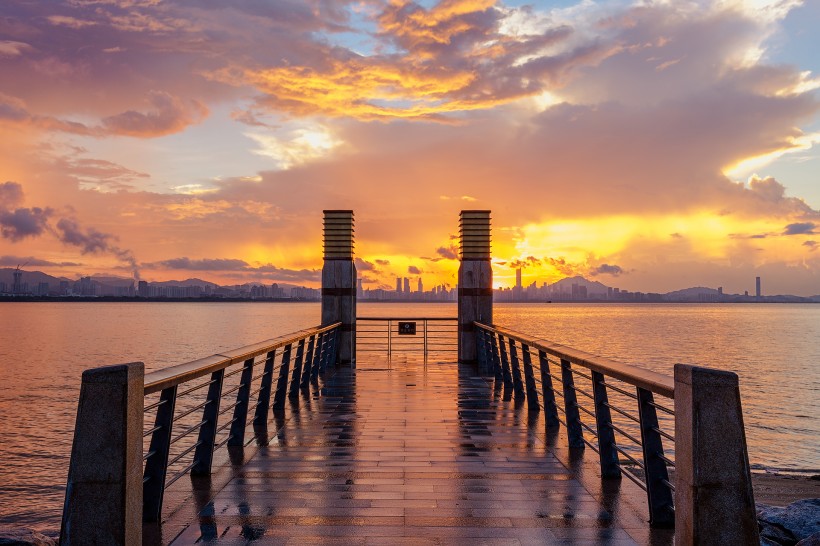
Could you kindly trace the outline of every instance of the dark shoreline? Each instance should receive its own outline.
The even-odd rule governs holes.
[[[106,302],[129,303],[161,302],[224,303],[297,303],[311,302],[320,303],[321,299],[275,298],[229,298],[215,297],[181,298],[158,297],[154,298],[118,296],[56,296],[52,297],[46,296],[0,296],[0,302]]]
[[[152,298],[144,297],[110,296],[0,296],[0,302],[107,302],[130,303],[158,302],[253,303],[301,303],[308,302],[317,303],[322,302],[320,298],[301,299],[297,298],[246,298],[212,297],[185,298],[159,297]],[[555,300],[533,301],[494,301],[498,304],[563,304],[567,303],[578,304],[617,305],[624,304],[641,305],[686,304],[684,305],[745,304],[761,305],[772,304],[818,304],[820,301],[792,301],[788,300],[776,301],[730,301],[710,302],[688,301],[620,301],[586,299],[588,300]],[[393,304],[399,303],[456,304],[455,300],[440,301],[387,299],[379,300],[361,299],[358,303]]]

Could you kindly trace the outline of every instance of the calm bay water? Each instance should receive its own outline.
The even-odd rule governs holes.
[[[88,367],[139,360],[150,371],[318,324],[318,303],[77,303],[0,303],[0,441],[3,457],[0,467],[0,525],[27,526],[52,533],[58,530],[81,372]],[[740,376],[751,463],[757,468],[820,472],[820,305],[737,305],[495,304],[495,322],[503,326],[612,358],[670,374],[677,361],[736,371]],[[359,304],[359,316],[456,316],[455,304]]]

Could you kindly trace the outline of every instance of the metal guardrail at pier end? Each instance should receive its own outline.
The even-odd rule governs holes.
[[[544,411],[546,433],[554,433],[563,425],[570,449],[589,447],[599,455],[601,477],[608,480],[626,476],[646,492],[650,524],[655,527],[675,527],[676,543],[693,544],[705,539],[717,544],[750,544],[759,542],[737,376],[730,372],[680,364],[676,364],[674,377],[600,357],[569,347],[509,330],[475,322],[478,365],[491,371],[498,385],[503,385],[505,398],[527,403],[531,411]]]
[[[426,358],[429,354],[457,352],[457,317],[443,317],[401,318],[391,317],[358,317],[356,325],[356,342],[357,352],[373,352],[386,354],[390,356],[395,353],[406,352],[422,352]]]
[[[224,446],[244,447],[256,441],[259,446],[267,444],[269,414],[284,413],[287,398],[297,404],[301,394],[318,382],[326,370],[335,367],[341,322],[304,330],[143,375],[143,363],[135,363],[86,370],[83,375],[61,530],[61,544],[141,544],[143,522],[158,522],[162,516],[164,494],[168,487],[184,476],[210,476],[215,452]],[[101,502],[106,505],[106,510],[98,510]]]

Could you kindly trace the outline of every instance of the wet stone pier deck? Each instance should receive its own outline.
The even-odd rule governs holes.
[[[644,493],[625,479],[602,481],[597,473],[597,455],[591,450],[569,452],[562,434],[546,438],[542,412],[529,412],[525,404],[518,404],[491,378],[478,377],[470,368],[453,362],[394,355],[389,362],[386,357],[360,356],[356,371],[335,371],[289,407],[268,445],[233,456],[205,483],[194,481],[194,494],[169,492],[167,497],[189,505],[166,518],[161,540],[179,544],[522,544],[670,544],[670,532],[649,530]]]

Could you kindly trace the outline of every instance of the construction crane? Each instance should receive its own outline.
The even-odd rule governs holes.
[[[19,263],[17,267],[13,272],[13,294],[22,294],[22,273],[21,267],[25,267],[30,261],[27,261],[21,265]]]

